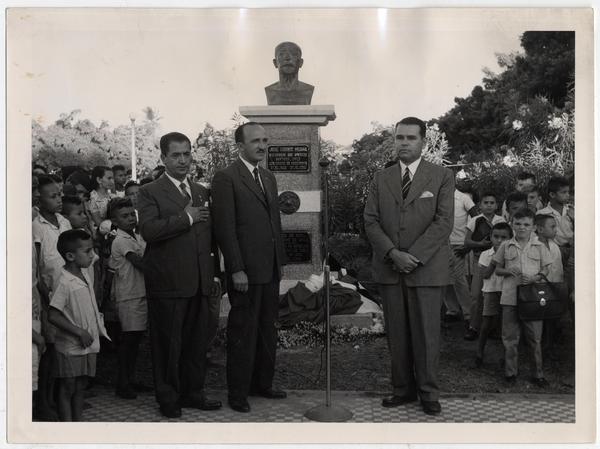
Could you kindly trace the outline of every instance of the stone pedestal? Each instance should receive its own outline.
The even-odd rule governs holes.
[[[288,264],[284,269],[284,285],[292,286],[299,280],[305,280],[313,273],[320,273],[322,262],[321,244],[322,240],[322,207],[321,174],[318,162],[321,157],[319,128],[335,118],[334,106],[330,105],[273,105],[269,106],[240,106],[240,113],[249,120],[259,123],[265,128],[269,140],[267,155],[261,165],[274,173],[278,183],[284,240],[288,257]]]

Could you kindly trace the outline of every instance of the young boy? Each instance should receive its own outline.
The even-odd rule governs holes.
[[[64,421],[80,421],[82,416],[84,392],[88,377],[94,377],[96,370],[96,356],[100,348],[100,335],[107,337],[102,318],[98,310],[91,282],[84,269],[91,265],[94,255],[91,236],[87,232],[78,229],[66,231],[60,235],[57,244],[58,251],[66,262],[62,270],[50,303],[49,320],[57,327],[56,340],[56,376],[59,382],[58,395],[59,420]]]
[[[550,253],[551,263],[548,268],[548,273],[547,278],[549,282],[554,282],[559,283],[564,282],[564,273],[561,252],[559,247],[554,240],[557,232],[557,224],[556,220],[552,215],[538,214],[536,217],[536,226],[538,238],[545,246]],[[542,338],[543,350],[548,353],[551,359],[556,356],[552,350],[555,343],[560,332],[560,318],[545,320],[544,325],[544,330]]]
[[[115,192],[115,196],[120,197],[125,197],[125,191],[126,175],[127,177],[125,166],[118,164],[112,167],[113,176],[114,180]]]
[[[574,236],[574,224],[572,207],[569,206],[570,196],[570,188],[569,181],[563,177],[552,177],[548,182],[547,190],[550,200],[547,206],[537,212],[538,214],[551,215],[556,219],[557,227],[556,237],[554,239],[559,246],[562,254],[563,264],[566,264]]]
[[[527,193],[527,200],[528,208],[535,213],[537,212],[538,208],[541,208],[542,204],[540,200],[540,191],[539,187],[535,184]]]
[[[85,203],[77,196],[64,196],[62,199],[62,215],[68,220],[71,225],[72,229],[81,229],[92,235],[90,224],[87,214],[85,212]],[[92,283],[95,287],[95,292],[97,292],[97,286],[95,284],[95,268],[94,266],[99,259],[99,257],[94,251],[94,257],[92,262],[89,267],[85,269]]]
[[[473,251],[473,264],[471,286],[471,317],[467,331],[465,332],[464,339],[471,341],[476,339],[481,325],[483,303],[482,288],[483,282],[478,265],[478,261],[481,253],[492,246],[490,239],[491,230],[496,223],[505,222],[503,217],[496,214],[497,208],[497,199],[495,194],[490,192],[485,192],[481,197],[479,204],[479,209],[481,213],[469,219],[467,226],[464,243],[465,247]]]
[[[116,395],[125,399],[135,399],[137,395],[133,385],[134,383],[135,368],[139,345],[147,325],[147,307],[142,258],[144,253],[146,244],[140,236],[134,233],[137,222],[136,212],[131,201],[127,198],[112,199],[109,206],[110,216],[113,223],[117,228],[116,235],[112,245],[109,265],[114,271],[113,281],[117,312],[121,328],[120,343],[118,349],[118,377]]]
[[[536,177],[531,173],[527,172],[523,172],[517,175],[515,187],[515,191],[527,194],[531,189],[533,189],[536,183]],[[508,215],[508,211],[507,200],[502,206],[502,216],[510,223],[510,219]],[[539,209],[543,207],[543,205],[539,200],[539,198],[535,208]]]
[[[62,201],[58,186],[51,177],[43,175],[38,177],[39,205],[39,213],[32,222],[33,240],[36,252],[36,258],[38,265],[38,281],[37,285],[41,296],[42,310],[41,316],[42,324],[42,334],[45,340],[46,349],[40,361],[39,372],[38,391],[39,403],[44,414],[53,408],[54,401],[53,394],[54,387],[53,366],[55,361],[54,340],[55,328],[48,323],[49,299],[61,272],[64,260],[57,250],[57,242],[60,234],[65,231],[71,229],[71,225],[60,213],[62,206]]]
[[[135,181],[132,180],[127,182],[125,186],[125,197],[126,197],[130,199],[132,203],[134,208],[137,210],[137,199],[140,185]]]
[[[479,257],[479,266],[480,276],[483,280],[482,290],[483,294],[483,305],[481,329],[479,336],[477,352],[475,362],[476,366],[480,367],[483,362],[484,351],[487,340],[490,333],[495,324],[497,324],[501,309],[500,304],[500,300],[502,289],[502,278],[495,273],[495,265],[492,260],[494,255],[502,243],[512,238],[513,234],[512,229],[508,223],[504,222],[498,222],[492,228],[490,241],[491,240],[492,248],[485,250]]]
[[[506,206],[506,213],[503,217],[507,219],[507,222],[512,223],[512,218],[517,211],[524,209],[528,209],[527,198],[527,194],[520,192],[511,192],[507,197],[505,202]]]
[[[543,368],[541,344],[543,325],[543,320],[521,321],[518,316],[517,307],[517,287],[521,285],[539,282],[543,279],[542,275],[547,275],[549,266],[552,262],[548,251],[533,233],[534,223],[534,213],[528,209],[523,209],[516,212],[512,217],[512,225],[514,237],[502,244],[493,256],[493,260],[496,265],[496,274],[503,277],[501,298],[500,302],[502,306],[502,339],[505,349],[505,377],[508,383],[515,383],[518,370],[518,348],[522,326],[528,345],[532,348],[534,367],[533,383],[540,387],[546,387],[548,384],[543,375]]]

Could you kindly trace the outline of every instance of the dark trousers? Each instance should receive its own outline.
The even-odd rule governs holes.
[[[379,285],[380,292],[383,300],[384,318],[386,333],[392,361],[392,374],[393,394],[400,396],[412,395],[418,393],[422,400],[434,401],[439,399],[438,373],[440,342],[440,313],[444,291],[444,287],[407,287],[402,276],[400,281],[396,284],[390,285]]]
[[[231,308],[228,318],[227,329],[227,374],[228,394],[231,399],[246,399],[251,391],[267,389],[271,388],[274,375],[277,338],[277,331],[275,324],[278,315],[279,279],[275,275],[271,283],[263,284],[249,284],[247,293],[237,292],[231,286],[228,291]],[[233,282],[229,279],[228,285],[232,286]]]
[[[153,298],[148,300],[148,307],[154,381],[156,398],[159,404],[174,404],[182,398],[196,399],[203,394],[206,366],[206,353],[208,344],[214,337],[218,324],[218,308],[213,308],[214,298],[199,295],[191,298]]]

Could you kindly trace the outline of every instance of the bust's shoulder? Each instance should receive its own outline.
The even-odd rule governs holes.
[[[299,90],[314,91],[314,86],[304,82],[298,81],[298,88]]]

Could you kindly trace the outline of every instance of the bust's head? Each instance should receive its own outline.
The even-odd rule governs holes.
[[[296,44],[292,42],[283,42],[275,47],[275,58],[273,59],[273,63],[280,73],[290,76],[291,75],[297,75],[303,64],[302,53],[301,48]]]

